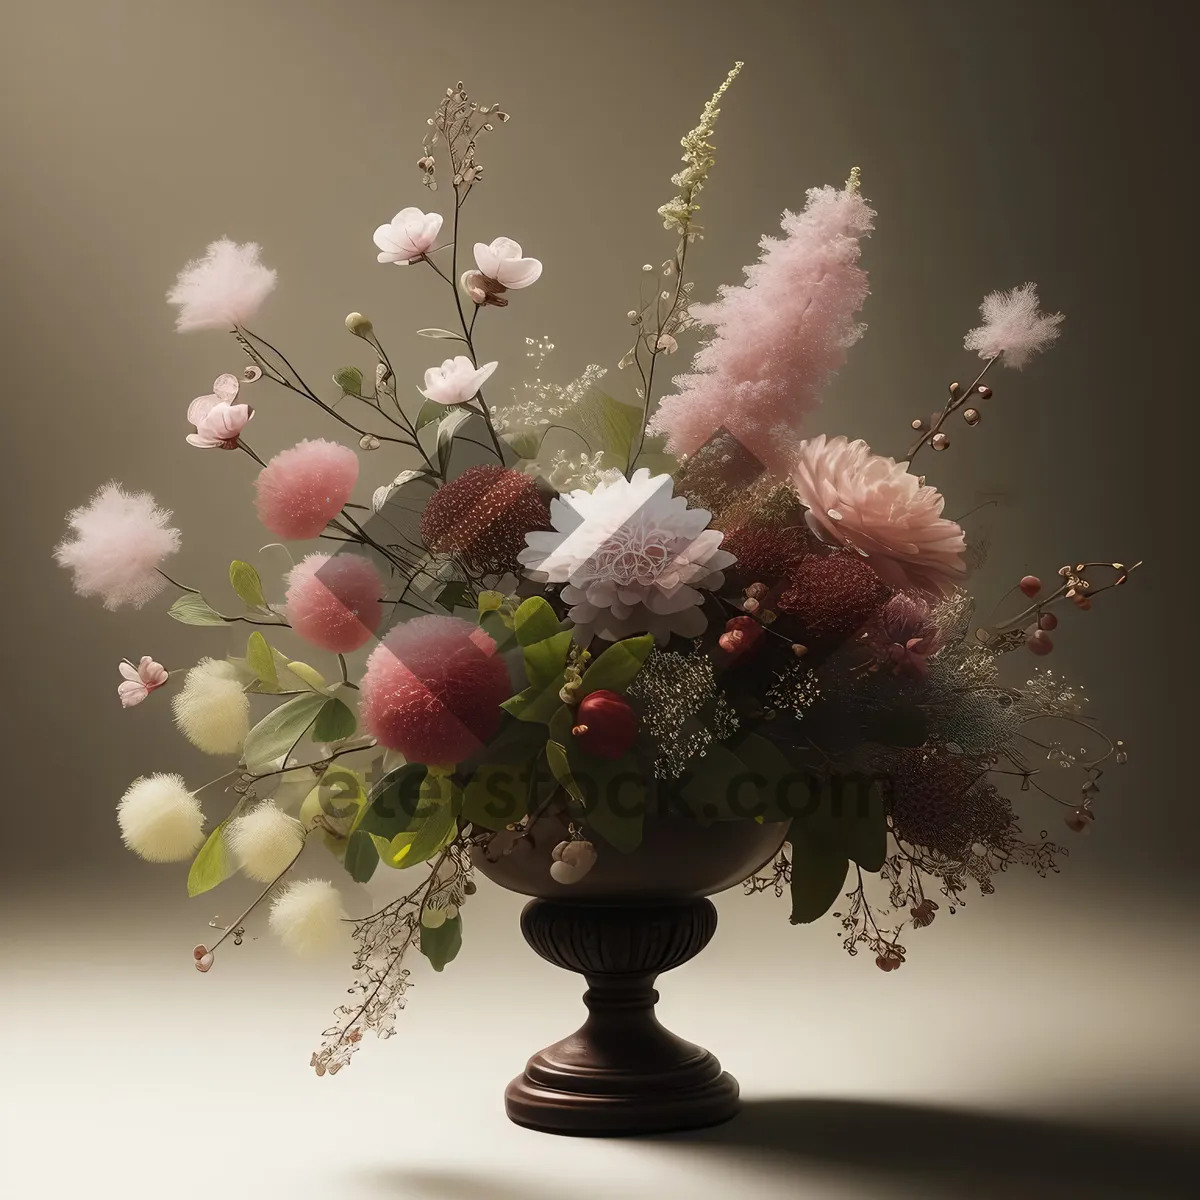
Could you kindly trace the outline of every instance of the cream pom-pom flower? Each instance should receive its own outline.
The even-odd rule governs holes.
[[[86,505],[69,512],[67,522],[75,538],[61,542],[55,549],[56,562],[73,571],[75,592],[82,596],[99,595],[109,610],[128,604],[138,609],[162,591],[167,581],[159,571],[159,563],[179,550],[180,532],[169,525],[173,513],[158,507],[150,493],[128,493],[115,481],[101,488]]]
[[[182,690],[173,698],[172,705],[177,725],[191,743],[204,752],[216,755],[232,754],[239,751],[249,730],[249,701],[235,667],[227,661],[206,658],[187,672]]]
[[[260,246],[256,243],[237,244],[227,237],[211,243],[203,257],[189,262],[180,272],[174,285],[167,295],[168,302],[179,307],[175,326],[179,332],[207,329],[231,330],[253,318],[276,284],[277,273],[260,263]]]
[[[117,807],[118,823],[125,845],[144,859],[154,862],[186,861],[202,844],[204,818],[199,802],[179,775],[159,773],[137,779],[125,792]]]
[[[315,878],[290,883],[272,902],[269,917],[269,927],[287,950],[299,957],[313,957],[348,940],[347,928],[343,923],[346,916],[340,894],[330,881]]]
[[[652,476],[647,468],[637,469],[629,480],[616,471],[606,475],[593,491],[578,489],[551,501],[550,511],[554,532],[530,532],[519,558],[531,580],[567,584],[561,594],[583,645],[593,636],[613,640],[650,632],[662,644],[674,633],[687,637],[699,636],[706,627],[701,589],[717,589],[724,583],[723,569],[735,561],[734,555],[720,548],[723,532],[707,529],[712,515],[704,509],[689,509],[685,498],[672,496],[673,481],[669,475]]]
[[[908,463],[873,454],[865,441],[823,435],[802,443],[792,477],[793,488],[808,511],[807,522],[820,537],[847,547],[862,555],[883,581],[899,589],[937,596],[950,593],[965,574],[965,537],[959,524],[942,516],[944,497],[934,488],[924,484],[908,470]]]
[[[377,258],[380,263],[392,263],[398,265],[407,265],[422,258],[433,248],[443,223],[443,217],[435,213],[427,214],[417,207],[405,207],[390,222],[379,226],[374,232],[373,239],[379,250]]]
[[[282,811],[272,801],[266,801],[230,823],[225,834],[227,842],[243,872],[252,879],[262,882],[269,882],[277,878],[298,855],[304,843],[304,831],[300,822]]]

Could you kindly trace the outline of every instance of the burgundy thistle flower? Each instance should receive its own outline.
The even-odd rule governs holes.
[[[458,557],[466,569],[481,576],[519,570],[517,556],[525,547],[526,533],[551,529],[549,511],[532,476],[498,466],[473,466],[432,494],[422,515],[420,530],[423,542],[431,552]]]
[[[789,573],[788,585],[775,604],[776,610],[802,621],[808,633],[806,640],[810,646],[836,646],[863,628],[892,594],[891,590],[859,556],[844,551],[809,554],[795,564]]]
[[[868,641],[877,663],[897,675],[923,679],[927,673],[927,659],[940,649],[939,632],[928,604],[921,598],[898,592],[880,609],[868,632]]]

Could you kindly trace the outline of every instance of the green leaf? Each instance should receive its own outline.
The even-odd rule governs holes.
[[[575,781],[565,747],[559,742],[551,739],[546,742],[545,752],[548,764],[554,777],[577,803],[583,804],[586,800],[582,789]]]
[[[572,630],[565,630],[544,640],[525,645],[524,654],[527,682],[531,688],[545,688],[555,683],[554,695],[563,684],[555,682],[564,674],[565,663],[572,643]]]
[[[440,473],[445,476],[450,461],[454,436],[459,428],[474,415],[469,409],[462,407],[455,407],[441,419],[438,426],[436,444]]]
[[[267,608],[261,578],[257,570],[249,563],[235,559],[230,565],[229,572],[230,583],[238,597],[250,608]]]
[[[329,698],[322,706],[313,723],[311,736],[315,742],[328,743],[340,741],[353,735],[357,727],[357,722],[354,712],[339,698]]]
[[[618,401],[597,389],[593,389],[571,409],[571,420],[593,448],[603,450],[613,465],[624,469],[635,441],[641,434],[645,414],[640,406],[629,405]]]
[[[381,860],[389,866],[399,869],[404,869],[424,862],[438,853],[453,839],[457,832],[457,822],[450,803],[444,803],[412,830],[399,833],[389,841],[376,834],[369,834],[379,852]]]
[[[207,626],[223,625],[227,623],[227,619],[210,607],[199,593],[189,592],[177,598],[168,610],[168,615],[180,622],[188,625]]]
[[[347,366],[338,370],[332,377],[333,381],[345,395],[360,396],[362,393],[363,375],[360,369],[354,366]]]
[[[379,854],[370,835],[362,830],[356,830],[349,835],[344,860],[344,867],[355,882],[364,883],[369,881],[380,861]]]
[[[446,406],[431,400],[425,400],[418,412],[415,422],[415,428],[418,432],[426,426],[442,419],[446,413]]]
[[[257,775],[280,769],[313,723],[327,699],[324,695],[314,692],[292,698],[276,708],[251,729],[245,740],[243,754],[247,771]]]
[[[529,775],[532,763],[490,763],[480,767],[474,774],[463,790],[461,816],[476,826],[498,831],[526,816]]]
[[[435,601],[448,612],[452,612],[456,609],[464,606],[470,593],[470,585],[464,581],[451,581],[440,590]]]
[[[844,884],[848,867],[848,858],[842,847],[824,831],[814,828],[808,823],[794,822],[788,834],[792,845],[792,868],[791,891],[792,905],[791,924],[811,923],[825,914],[837,899]]]
[[[584,673],[577,697],[581,699],[593,691],[608,690],[621,693],[629,686],[654,647],[654,638],[650,635],[643,635],[614,643],[599,655],[588,667]]]
[[[514,613],[514,627],[519,643],[526,647],[553,637],[560,629],[560,622],[552,607],[543,597],[535,596],[523,601]]]
[[[488,612],[500,612],[507,598],[504,593],[494,590],[484,590],[479,593],[478,600],[478,612],[481,617]]]
[[[840,823],[848,857],[867,872],[878,872],[884,864],[887,854],[887,818],[884,792],[878,781],[867,777],[852,777],[844,779],[836,776],[832,781],[833,802],[840,811]]]
[[[422,480],[436,487],[436,482],[424,469],[406,469],[398,474],[390,484],[386,484],[376,488],[372,495],[372,511],[377,514],[384,508],[393,492],[417,480]]]
[[[387,773],[371,790],[368,803],[361,811],[352,828],[383,837],[386,842],[399,833],[412,830],[434,810],[421,800],[421,787],[428,773],[424,764],[403,764]]]
[[[436,339],[465,341],[464,336],[441,328],[432,327],[417,330],[418,336]]]
[[[759,777],[726,745],[713,744],[700,756],[693,760],[678,789],[678,794],[685,803],[690,814],[697,823],[706,826],[715,821],[755,817],[764,806],[761,796],[761,788],[754,785]]]
[[[515,636],[511,626],[511,618],[502,609],[493,609],[480,614],[478,619],[479,627],[492,638],[501,653],[509,649],[515,644]]]
[[[528,687],[499,706],[520,721],[548,723],[563,706],[559,693],[566,681],[565,674],[562,673],[544,687]]]
[[[419,949],[428,960],[435,971],[441,972],[445,965],[456,957],[462,945],[462,919],[460,913],[433,928],[422,925],[420,930]]]
[[[290,660],[286,665],[288,670],[307,686],[319,692],[327,687],[327,682],[322,674],[308,664],[298,660]]]
[[[215,887],[231,875],[236,868],[224,843],[224,830],[229,822],[242,806],[241,800],[232,812],[212,831],[197,854],[190,868],[187,880],[188,896],[194,897]]]
[[[255,673],[262,684],[269,689],[277,689],[279,685],[278,673],[275,654],[262,633],[256,629],[249,637],[247,645],[246,660],[248,665]]]

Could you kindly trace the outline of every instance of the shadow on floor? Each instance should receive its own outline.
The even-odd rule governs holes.
[[[797,1166],[820,1167],[874,1183],[886,1192],[889,1182],[899,1188],[920,1187],[919,1194],[932,1200],[1035,1198],[1106,1200],[1172,1200],[1200,1196],[1200,1140],[1178,1133],[1075,1123],[905,1104],[833,1099],[785,1098],[747,1101],[736,1119],[713,1129],[657,1137],[652,1142],[694,1152],[733,1152],[795,1159]]]

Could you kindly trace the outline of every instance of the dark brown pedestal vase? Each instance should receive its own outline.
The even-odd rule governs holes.
[[[613,1136],[696,1128],[728,1120],[738,1109],[738,1085],[711,1053],[670,1033],[655,1018],[656,976],[693,958],[708,944],[717,926],[716,909],[706,897],[739,883],[773,857],[782,843],[787,826],[725,821],[705,828],[680,819],[647,820],[642,845],[630,855],[603,850],[592,872],[576,885],[560,885],[550,877],[551,851],[566,835],[566,825],[555,816],[540,819],[516,852],[493,861],[482,852],[475,860],[480,872],[510,890],[534,897],[521,916],[522,933],[533,949],[549,962],[585,976],[587,1019],[577,1032],[534,1055],[506,1092],[506,1111],[513,1121],[542,1131],[576,1135]]]

